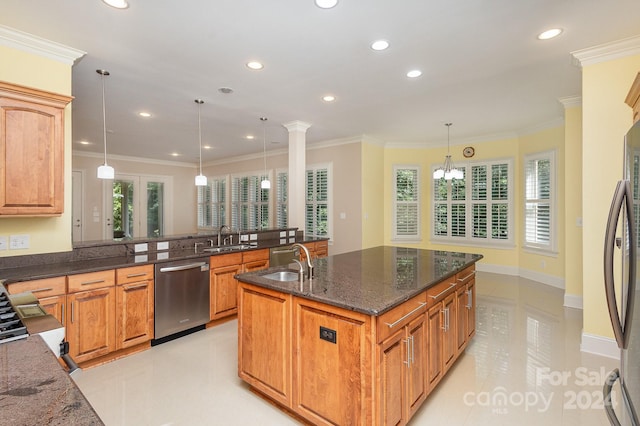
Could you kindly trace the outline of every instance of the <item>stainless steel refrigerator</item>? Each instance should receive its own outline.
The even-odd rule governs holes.
[[[605,240],[604,261],[606,298],[615,338],[620,351],[620,367],[611,372],[604,386],[605,409],[611,425],[640,426],[637,413],[640,408],[640,311],[640,294],[637,267],[640,239],[640,161],[640,122],[637,122],[625,136],[624,178],[617,184],[608,218]],[[619,393],[618,404],[614,407],[611,396],[612,389],[619,380]],[[617,265],[617,258],[622,259],[622,265]],[[616,251],[620,252],[621,256],[615,255]]]

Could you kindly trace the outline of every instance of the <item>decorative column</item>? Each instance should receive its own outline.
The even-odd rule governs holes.
[[[306,236],[305,219],[305,183],[306,179],[305,175],[306,167],[306,131],[312,124],[300,121],[294,121],[282,124],[289,131],[288,162],[288,226],[295,227],[304,231]]]

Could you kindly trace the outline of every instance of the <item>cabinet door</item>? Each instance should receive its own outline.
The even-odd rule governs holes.
[[[59,215],[63,212],[64,202],[63,188],[64,184],[64,107],[72,98],[9,84],[0,83],[0,215],[25,215],[46,216]]]
[[[456,296],[457,330],[456,334],[457,350],[459,353],[463,350],[467,341],[468,332],[467,331],[467,325],[468,321],[467,318],[468,314],[467,303],[467,286],[462,284],[456,291]]]
[[[70,348],[70,354],[75,361],[79,363],[107,354],[115,349],[115,287],[109,287],[66,295],[69,306],[67,310],[67,338]]]
[[[328,255],[328,241],[319,241],[315,243],[315,254],[317,258],[327,257]]]
[[[42,308],[49,314],[54,316],[62,325],[66,327],[65,315],[66,303],[66,295],[60,295],[58,296],[54,296],[42,298],[39,299],[39,302]]]
[[[291,326],[291,295],[281,293],[244,283],[239,283],[238,350],[238,376],[271,398],[287,407],[291,407],[292,395]]]
[[[122,349],[134,346],[141,343],[147,342],[153,338],[154,302],[153,280],[140,281],[116,286],[116,349]]]
[[[406,328],[407,341],[411,344],[406,346],[409,352],[407,358],[409,364],[407,370],[407,396],[408,410],[407,420],[411,418],[421,405],[426,398],[428,393],[427,376],[426,372],[427,364],[427,328],[426,315],[422,314],[410,323]]]
[[[380,345],[380,411],[380,418],[383,425],[393,425],[404,424],[407,420],[405,416],[404,409],[406,402],[406,380],[407,376],[406,371],[408,367],[407,354],[407,347],[410,343],[406,338],[404,329],[400,329]]]
[[[442,341],[443,332],[442,328],[444,323],[444,313],[441,301],[430,308],[428,312],[428,347],[427,374],[429,385],[429,389],[434,389],[435,385],[439,382],[443,374],[443,360],[442,356],[443,352]]]
[[[475,278],[467,284],[467,289],[466,293],[467,297],[467,304],[465,305],[465,309],[467,316],[467,342],[475,335],[476,327],[476,297]]]
[[[457,324],[456,295],[455,290],[443,300],[444,323],[442,330],[443,337],[442,341],[443,345],[443,351],[444,371],[446,372],[455,361],[457,353],[456,330]]]
[[[210,270],[210,319],[213,320],[222,318],[237,313],[237,294],[238,282],[234,277],[242,272],[242,264],[217,267]]]

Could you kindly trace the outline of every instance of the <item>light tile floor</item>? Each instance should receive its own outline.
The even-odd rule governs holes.
[[[579,352],[582,323],[582,311],[563,307],[563,291],[525,279],[488,273],[477,273],[477,333],[471,344],[411,421],[411,425],[574,425],[578,426],[609,425],[602,407],[601,388],[607,373],[618,365],[618,361]],[[108,364],[83,371],[75,380],[106,425],[295,425],[299,423],[251,392],[237,376],[237,324],[234,320]]]

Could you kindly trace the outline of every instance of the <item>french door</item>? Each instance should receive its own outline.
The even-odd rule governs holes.
[[[172,219],[170,211],[172,195],[172,178],[167,176],[151,176],[116,174],[115,179],[111,181],[106,181],[105,194],[105,239],[118,238],[135,238],[154,237],[172,234]]]

